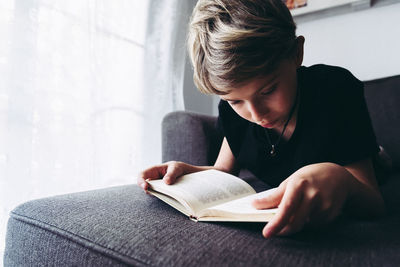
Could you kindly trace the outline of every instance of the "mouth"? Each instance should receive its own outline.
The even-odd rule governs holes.
[[[264,128],[273,128],[273,127],[276,123],[276,121],[272,121],[274,122],[264,124],[260,124],[260,126],[262,126]]]

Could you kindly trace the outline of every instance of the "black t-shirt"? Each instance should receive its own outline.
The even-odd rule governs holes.
[[[218,124],[227,140],[232,152],[240,166],[249,170],[256,176],[272,186],[276,186],[301,167],[314,163],[327,162],[335,163],[343,166],[375,155],[379,150],[366,105],[363,92],[363,84],[348,71],[342,68],[324,65],[315,65],[310,67],[302,67],[298,69],[299,108],[296,127],[292,137],[287,141],[282,139],[277,147],[277,155],[272,158],[269,154],[271,146],[266,138],[264,130],[261,126],[241,118],[230,106],[226,101],[221,100],[219,104],[219,113]]]

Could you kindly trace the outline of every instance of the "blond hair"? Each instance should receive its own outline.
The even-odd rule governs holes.
[[[199,0],[194,8],[190,23],[187,43],[190,57],[194,70],[194,81],[200,92],[211,94],[227,94],[231,88],[271,71],[284,59],[292,55],[296,41],[296,26],[290,13],[282,0]]]

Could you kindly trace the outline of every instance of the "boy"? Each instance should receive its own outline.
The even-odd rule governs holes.
[[[170,162],[149,168],[141,173],[138,183],[146,190],[148,186],[144,179],[163,179],[168,184],[172,184],[176,178],[184,174],[213,168],[235,174],[241,168],[247,168],[266,183],[279,188],[271,196],[254,201],[253,205],[259,209],[278,207],[277,215],[263,228],[263,236],[288,235],[299,231],[306,225],[329,223],[344,211],[363,216],[377,216],[384,213],[384,204],[376,180],[372,160],[378,149],[363,95],[363,85],[349,72],[341,68],[322,65],[302,68],[304,37],[295,35],[296,26],[287,8],[281,0],[200,0],[194,9],[190,24],[188,47],[194,70],[194,80],[200,91],[221,96],[218,124],[225,136],[215,166],[195,166],[179,162]]]

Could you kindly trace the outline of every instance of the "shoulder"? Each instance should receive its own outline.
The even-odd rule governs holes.
[[[333,66],[321,65],[316,65],[308,67],[302,67],[301,74],[308,98],[305,103],[310,106],[304,114],[310,126],[305,130],[312,129],[318,129],[318,136],[312,140],[313,143],[320,142],[324,144],[322,153],[325,153],[327,161],[336,163],[341,165],[345,165],[363,159],[370,157],[377,151],[376,139],[373,130],[364,96],[363,83],[359,80],[349,71],[343,68]]]
[[[342,67],[330,65],[320,64],[315,64],[317,65],[307,66],[309,67],[303,66],[301,67],[303,71],[306,75],[321,75],[325,78],[330,78],[334,77],[339,78],[337,77],[344,78],[354,78],[354,77],[350,71]]]
[[[327,86],[341,86],[342,89],[344,85],[345,86],[362,86],[362,82],[355,77],[350,71],[344,68],[336,66],[325,65],[321,64],[316,64],[318,65],[313,65],[309,67],[301,67],[299,71],[301,76],[305,79],[312,82],[319,84],[324,84]]]
[[[299,76],[303,85],[311,89],[320,97],[334,101],[341,99],[342,100],[353,98],[358,98],[363,97],[364,92],[363,87],[363,83],[358,79],[348,70],[342,67],[319,64],[308,67],[301,67],[299,70]]]

